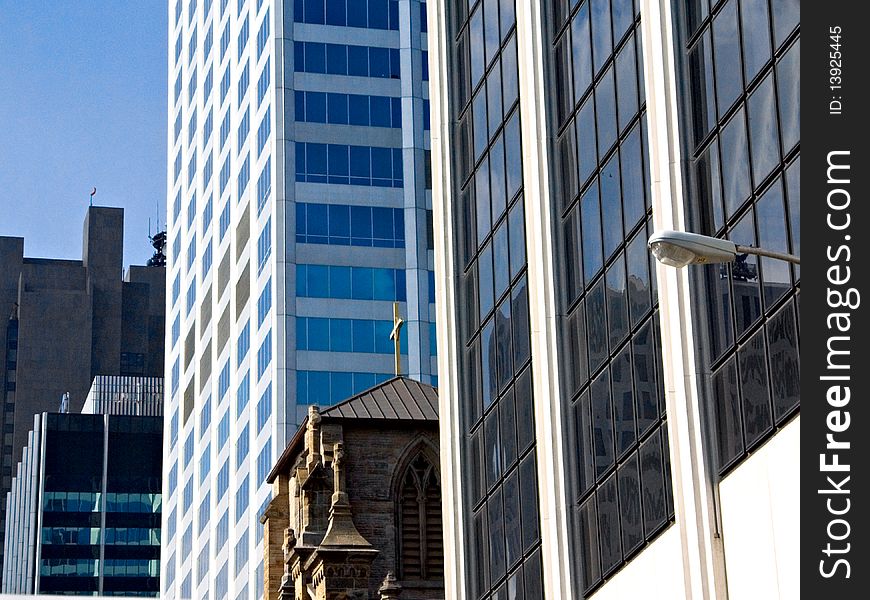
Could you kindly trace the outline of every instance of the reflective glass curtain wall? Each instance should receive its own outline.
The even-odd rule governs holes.
[[[594,590],[674,520],[664,396],[655,272],[645,244],[652,227],[639,4],[630,0],[544,0],[547,79],[551,91],[548,120],[551,160],[552,223],[556,226],[554,255],[561,261],[555,281],[559,306],[562,389],[567,446],[567,482],[575,596],[582,597]]]
[[[735,243],[800,255],[799,137],[800,104],[799,93],[800,40],[798,0],[697,0],[673,3],[678,18],[678,47],[684,76],[681,92],[684,154],[687,160],[687,210],[695,231],[729,239]],[[709,266],[694,273],[699,298],[706,298],[706,310],[697,316],[707,337],[699,351],[712,375],[712,389],[709,394],[711,430],[709,446],[718,473],[723,476],[800,411],[799,329],[800,269],[785,262],[748,255],[727,266]]]
[[[461,455],[468,560],[465,585],[470,598],[543,597],[535,437],[533,407],[520,127],[515,7],[514,0],[456,0],[448,3],[448,77],[452,91],[450,119],[454,141],[452,195],[457,250],[455,267],[461,278],[456,298],[459,309],[460,426],[464,434]]]

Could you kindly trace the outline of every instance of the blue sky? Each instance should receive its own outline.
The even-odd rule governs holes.
[[[26,256],[80,259],[82,226],[92,186],[98,187],[94,204],[125,207],[125,265],[144,263],[152,253],[147,239],[148,219],[165,221],[166,171],[166,139],[167,3],[161,0],[0,0],[0,183],[0,235],[24,236]]]

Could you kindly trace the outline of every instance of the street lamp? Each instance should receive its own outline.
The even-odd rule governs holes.
[[[782,260],[800,265],[799,257],[789,254],[745,246],[737,245],[730,241],[694,233],[677,231],[665,230],[653,234],[648,241],[648,247],[658,261],[666,265],[679,268],[692,264],[708,264],[734,262],[739,255],[752,254]]]

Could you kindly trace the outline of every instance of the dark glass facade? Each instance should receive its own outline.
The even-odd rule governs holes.
[[[561,263],[556,274],[561,355],[562,399],[565,417],[568,513],[575,579],[572,583],[576,597],[588,595],[667,526],[674,516],[664,395],[655,273],[646,245],[652,225],[639,5],[631,0],[543,0],[544,34],[549,141],[554,254]]]
[[[461,0],[448,3],[448,78],[451,91],[452,152],[452,217],[456,231],[455,267],[460,279],[456,298],[459,326],[460,425],[464,434],[461,453],[467,563],[465,584],[469,598],[543,597],[537,474],[531,363],[518,78],[515,0]]]
[[[686,207],[695,231],[729,239],[736,243],[800,255],[800,131],[799,67],[800,63],[799,1],[733,0],[722,2],[697,0],[673,3],[678,17],[678,59],[685,79],[680,90],[684,154],[686,161]],[[700,353],[713,378],[708,394],[709,448],[718,473],[723,476],[799,411],[800,387],[798,304],[800,287],[800,269],[785,262],[745,255],[729,266],[710,266],[694,272],[699,297],[707,300],[698,320],[702,339]]]
[[[23,464],[17,477],[25,479],[12,496],[18,519],[13,525],[19,533],[7,538],[7,560],[32,565],[33,571],[20,578],[8,575],[22,570],[8,565],[4,578],[4,590],[11,592],[86,595],[134,595],[157,596],[159,591],[162,443],[162,418],[112,415],[44,414],[40,418],[39,447],[28,456],[40,465]],[[30,531],[34,539],[20,539],[21,532]],[[33,505],[35,512],[16,509]],[[39,492],[32,500],[27,497],[31,490]],[[35,550],[34,561],[24,555]]]

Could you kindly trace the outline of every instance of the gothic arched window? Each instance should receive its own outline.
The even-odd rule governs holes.
[[[441,490],[436,467],[421,451],[407,466],[402,476],[398,500],[398,547],[399,577],[403,580],[443,580],[443,547],[441,509]]]

